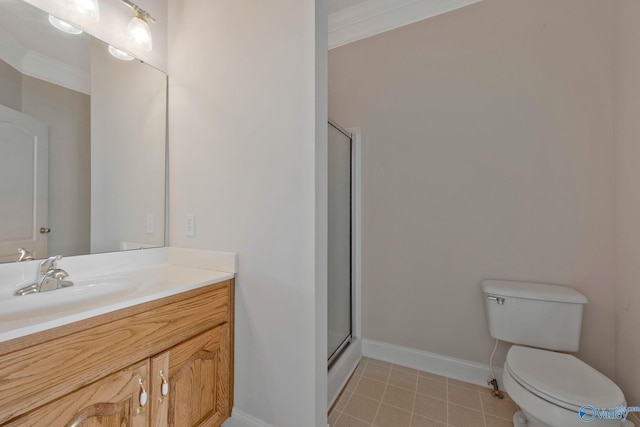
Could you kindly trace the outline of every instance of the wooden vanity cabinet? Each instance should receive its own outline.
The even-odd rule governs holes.
[[[233,310],[234,281],[231,280],[72,324],[6,343],[0,344],[0,426],[65,427],[190,427],[218,427],[230,416],[233,403]],[[12,371],[7,364],[28,358],[28,363],[20,364]],[[42,354],[52,355],[57,364],[49,364],[49,358],[39,359]]]
[[[151,407],[151,423],[152,427],[209,426],[220,426],[230,413],[229,400],[229,360],[227,351],[230,331],[227,323],[197,336],[151,359],[151,363],[153,375],[151,379],[152,394]],[[162,396],[162,385],[166,382],[165,388],[166,396]]]
[[[126,426],[137,427],[148,427],[149,417],[148,405],[142,406],[139,401],[143,388],[148,387],[148,360],[122,371],[115,373],[41,407],[5,425],[12,427],[24,426],[37,427],[66,426],[73,427],[90,427],[105,426],[122,427]]]

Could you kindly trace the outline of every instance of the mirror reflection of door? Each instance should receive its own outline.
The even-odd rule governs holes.
[[[0,262],[15,261],[19,258],[18,249],[24,248],[39,258],[47,257],[47,234],[40,233],[40,228],[48,228],[48,128],[46,124],[13,109],[0,105],[0,201]]]

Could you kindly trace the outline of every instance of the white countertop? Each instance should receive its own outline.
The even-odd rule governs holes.
[[[181,293],[233,278],[235,271],[220,271],[211,269],[217,266],[229,270],[237,270],[237,259],[236,254],[166,248],[150,251],[137,251],[129,253],[135,262],[122,262],[128,255],[122,253],[98,259],[100,268],[89,268],[78,259],[68,262],[68,270],[69,276],[66,280],[74,281],[74,286],[47,292],[22,296],[14,296],[15,289],[27,282],[0,285],[0,343],[6,341],[86,319],[103,314]],[[97,255],[92,257],[89,264],[95,265]],[[196,263],[184,260],[197,259]],[[15,267],[8,266],[5,271]],[[0,278],[3,273],[0,267]],[[111,263],[115,259],[120,262]]]

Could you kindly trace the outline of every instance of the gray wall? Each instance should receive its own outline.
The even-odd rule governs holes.
[[[640,52],[638,48],[640,12],[640,4],[632,0],[616,1],[616,45],[617,49],[615,105],[616,109],[617,211],[617,236],[616,243],[617,265],[616,314],[616,379],[625,392],[629,405],[636,405],[640,400],[640,343],[638,337],[638,328],[640,324],[640,285],[638,279],[640,275],[640,225],[638,221],[640,214],[640,148],[638,143],[640,136],[640,122],[637,117],[640,110]]]
[[[76,255],[89,253],[90,224],[90,99],[88,95],[45,82],[22,74],[4,62],[0,60],[0,103],[48,124],[49,138],[49,190],[48,215],[49,227],[52,231],[48,238],[48,250],[50,254]]]
[[[91,156],[90,141],[90,96],[24,75],[22,82],[22,105],[24,113],[49,124],[49,227],[53,231],[48,235],[49,254],[81,255],[89,253],[90,241],[90,185],[91,181],[90,160]]]
[[[330,116],[346,127],[362,127],[363,139],[363,334],[366,338],[487,364],[491,347],[479,284],[485,278],[521,280],[565,284],[578,288],[591,300],[586,308],[580,357],[607,375],[614,376],[614,201],[613,90],[613,6],[598,0],[535,1],[487,0],[468,7],[329,51]],[[496,360],[501,365],[505,347]]]
[[[22,74],[4,61],[0,60],[0,104],[4,105],[17,111],[21,111]]]

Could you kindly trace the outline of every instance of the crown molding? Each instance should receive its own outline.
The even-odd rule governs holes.
[[[425,19],[442,14],[476,3],[482,0],[366,0],[353,6],[329,15],[329,49],[337,47],[416,22]]]
[[[28,49],[10,34],[0,27],[0,60],[2,60],[24,75],[32,77],[85,94],[91,94],[91,89],[90,76],[88,72],[77,67],[71,66],[55,59]]]
[[[0,28],[0,59],[2,60],[15,69],[22,72],[22,59],[28,50],[19,42],[17,40],[1,27]]]
[[[74,67],[34,51],[29,50],[24,56],[22,60],[22,73],[29,76],[60,86],[79,92],[90,95],[91,93],[91,83],[89,73],[79,68]]]

